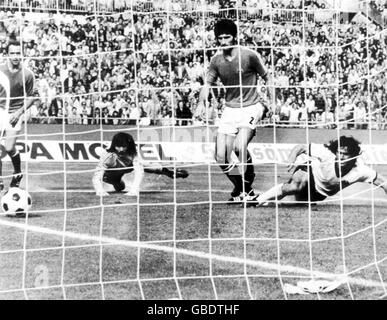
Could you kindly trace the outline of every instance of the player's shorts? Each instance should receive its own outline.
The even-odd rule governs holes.
[[[134,169],[132,167],[130,168],[126,168],[117,170],[111,169],[110,170],[108,169],[104,172],[103,181],[110,184],[114,184],[121,180],[122,178],[125,174],[133,172]]]
[[[316,190],[314,177],[313,174],[312,168],[313,167],[309,166],[309,176],[308,183],[301,191],[301,192],[296,195],[296,200],[301,201],[313,201],[311,202],[320,201],[326,199],[326,196],[321,194]],[[294,173],[300,170],[305,171],[303,172],[308,172],[308,165],[300,165],[295,168]],[[308,193],[308,189],[310,189],[310,197],[309,199]]]
[[[121,170],[119,171],[106,171],[104,174],[103,178],[103,182],[113,185],[116,191],[123,191],[125,188],[125,184],[122,180],[122,178],[125,173],[124,174]]]
[[[17,134],[18,133],[22,130],[22,126],[23,124],[26,120],[25,114],[22,115],[19,119],[15,126],[12,126],[9,121],[10,121],[10,114],[3,109],[0,109],[0,131],[3,135],[5,131],[11,131]]]
[[[265,107],[262,104],[258,103],[247,107],[239,108],[224,107],[225,108],[219,121],[218,128],[218,133],[221,133],[229,135],[236,135],[241,128],[249,128],[253,130],[255,129],[257,124],[263,117],[265,111]]]

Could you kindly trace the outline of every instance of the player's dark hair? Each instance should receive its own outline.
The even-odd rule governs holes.
[[[223,20],[219,20],[215,23],[214,30],[215,37],[217,38],[222,34],[228,34],[234,36],[232,37],[236,37],[237,35],[237,27],[233,20],[227,19],[221,19]]]
[[[128,155],[133,157],[137,155],[137,152],[136,145],[133,138],[130,134],[123,132],[119,132],[113,136],[111,144],[109,149],[106,150],[109,152],[116,152],[115,148],[118,147],[127,147],[127,151],[126,151]]]
[[[7,48],[7,52],[9,52],[9,48],[12,46],[20,46],[21,48],[21,44],[19,40],[18,42],[16,39],[10,39],[8,42]]]
[[[351,157],[351,158],[355,158],[359,156],[361,152],[361,146],[360,148],[361,143],[359,141],[352,137],[342,136],[341,135],[339,139],[332,140],[327,144],[323,145],[326,147],[333,153],[336,154],[339,146],[342,147],[346,147]]]

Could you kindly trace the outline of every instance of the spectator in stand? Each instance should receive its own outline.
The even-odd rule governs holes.
[[[353,128],[354,124],[353,123],[353,115],[355,106],[354,102],[354,98],[349,98],[348,96],[344,96],[344,110],[347,117],[347,127],[348,129]]]
[[[354,108],[354,112],[353,116],[354,120],[354,125],[355,129],[367,129],[367,111],[364,102],[358,102]]]
[[[81,120],[82,120],[78,112],[76,107],[74,107],[71,109],[71,113],[68,116],[68,124],[81,124]]]
[[[317,95],[316,96],[314,100],[315,100],[315,103],[316,113],[320,114],[320,115],[325,111],[326,107],[326,99],[324,91],[323,90],[325,89],[318,89]]]
[[[115,15],[95,18],[82,15],[42,14],[30,19],[30,13],[25,13],[24,22],[20,26],[24,42],[24,54],[29,60],[29,66],[37,76],[37,89],[43,102],[50,106],[50,101],[63,92],[79,95],[101,91],[105,95],[114,90],[125,90],[121,92],[112,92],[108,104],[118,98],[119,93],[123,100],[123,92],[135,86],[134,79],[139,80],[144,91],[138,98],[128,95],[128,103],[141,102],[144,95],[150,99],[155,87],[171,88],[171,80],[181,87],[193,88],[170,101],[168,90],[157,90],[156,97],[160,103],[159,114],[169,114],[178,100],[190,101],[190,112],[196,114],[195,95],[190,96],[198,84],[197,80],[205,71],[205,62],[209,60],[216,50],[208,50],[205,55],[198,50],[173,50],[166,54],[169,41],[172,49],[188,48],[216,47],[211,30],[217,16],[214,12],[208,15],[204,31],[201,22],[187,14],[174,12],[169,23],[158,15],[138,15],[133,22],[125,16]],[[340,88],[346,89],[348,97],[354,97],[353,105],[357,105],[366,94],[368,89],[363,80],[368,74],[368,69],[373,78],[370,92],[375,105],[371,108],[380,108],[387,104],[386,91],[387,44],[381,32],[383,28],[372,23],[344,22],[336,26],[329,18],[319,19],[324,13],[317,11],[325,5],[318,1],[305,1],[304,5],[312,11],[306,11],[305,29],[300,25],[304,13],[280,9],[301,8],[302,1],[271,1],[272,6],[279,9],[275,12],[260,9],[264,4],[259,4],[253,13],[240,11],[241,43],[264,48],[260,51],[263,61],[268,68],[274,67],[277,83],[280,87],[278,91],[286,101],[292,93],[299,106],[305,105],[311,121],[313,115],[309,94],[302,93],[300,102],[297,94],[287,87],[294,85],[319,87],[340,82]],[[327,106],[336,113],[337,103],[342,97],[340,93],[337,97],[335,91],[331,85],[323,95],[319,94],[314,97],[316,112],[323,113]],[[15,19],[4,23],[4,27],[9,34],[18,34],[18,26]],[[385,1],[377,0],[370,3],[382,15],[387,9]],[[68,108],[74,105],[81,109],[79,100],[75,103],[63,98],[65,115],[70,115]],[[304,43],[310,47],[304,58],[301,49]],[[102,51],[100,71],[98,59],[93,53]],[[122,116],[124,105],[116,106],[115,110]],[[114,3],[115,7],[127,6],[127,2]],[[61,53],[63,61],[51,57]],[[186,2],[179,4],[183,12],[187,6]],[[135,47],[137,54],[125,49]],[[0,54],[6,45],[0,42]],[[253,1],[247,5],[252,8],[257,4]],[[211,12],[220,4],[214,2]],[[168,107],[167,112],[161,112],[161,107]],[[235,3],[228,2],[227,6],[233,7]],[[226,16],[232,11],[219,13]],[[272,56],[270,47],[279,48],[274,50]],[[153,3],[145,10],[152,10]],[[170,67],[175,78],[171,79]],[[336,53],[336,30],[338,45]],[[167,37],[169,29],[171,40]],[[154,52],[161,49],[166,52]],[[271,21],[270,12],[274,14]],[[368,39],[368,56],[366,39]],[[53,86],[48,85],[53,80]]]
[[[192,115],[191,111],[188,106],[184,101],[180,100],[178,103],[177,107],[175,111],[177,122],[176,124],[180,126],[186,126],[188,123],[188,119],[191,120],[192,120]]]
[[[101,109],[99,107],[95,107],[94,110],[92,124],[96,124],[97,125],[101,124]]]
[[[159,122],[160,121],[162,126],[173,126],[174,124],[174,122],[172,118],[172,113],[165,108],[164,107],[161,111],[160,116]]]
[[[130,107],[130,119],[135,121],[136,125],[139,120],[141,115],[140,110],[136,105],[135,103],[132,103]]]
[[[292,98],[289,97],[286,101],[281,107],[280,112],[280,121],[286,123],[288,123],[289,122],[291,106],[292,104]]]
[[[308,117],[308,121],[312,122],[315,121],[315,117],[316,111],[315,102],[313,98],[312,94],[309,94],[306,100],[305,99],[305,104],[307,111]]]
[[[299,125],[300,119],[300,111],[297,104],[296,103],[292,103],[289,112],[289,118],[288,120],[290,125]]]
[[[321,123],[325,124],[323,127],[327,129],[331,129],[335,127],[334,120],[334,115],[332,111],[327,106],[322,114],[321,113],[320,119]]]

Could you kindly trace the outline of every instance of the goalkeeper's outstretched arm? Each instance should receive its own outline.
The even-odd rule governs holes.
[[[187,178],[189,175],[188,171],[183,169],[177,168],[172,168],[170,169],[166,167],[164,167],[160,165],[161,166],[156,167],[152,167],[144,168],[145,173],[149,173],[161,175],[164,175],[172,179],[175,178]]]

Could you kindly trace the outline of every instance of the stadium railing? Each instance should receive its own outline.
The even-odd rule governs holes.
[[[144,126],[148,125],[163,126],[163,122],[169,120],[174,126],[181,126],[192,125],[199,122],[193,118],[158,118],[153,120],[147,117],[143,117],[138,119],[109,117],[102,118],[90,117],[75,118],[63,117],[45,116],[43,117],[31,117],[28,122],[32,124],[62,124],[64,119],[66,125],[76,124],[81,125],[101,124],[122,125],[136,125],[138,124]],[[287,120],[276,121],[276,125],[285,127],[312,128],[310,129],[323,127],[327,129],[335,129],[337,126],[337,122],[328,122],[313,120],[295,122],[291,122]],[[339,126],[348,129],[368,129],[370,122],[366,119],[360,121],[352,119],[349,119],[344,122],[339,122]],[[376,130],[383,130],[387,129],[387,122],[383,119],[378,119],[376,120],[372,120],[372,125],[371,129]],[[273,121],[270,119],[265,119],[259,124],[265,126],[269,126],[273,125]],[[205,124],[214,125],[214,121],[212,119],[207,122],[201,121]]]
[[[108,12],[115,13],[129,9],[125,5],[123,6],[118,3],[122,3],[122,1],[119,2],[114,0],[110,1],[104,1],[96,0],[96,8],[94,8],[94,1],[86,1],[82,3],[77,2],[75,5],[71,0],[62,1],[50,0],[43,1],[26,0],[28,1],[10,0],[0,0],[0,7],[3,10],[27,11],[28,10],[33,11],[37,10],[58,11],[64,11],[85,12],[89,11],[94,12]]]
[[[95,117],[84,117],[78,118],[64,117],[44,116],[42,117],[37,116],[31,117],[28,121],[28,123],[39,124],[58,124],[63,123],[64,119],[66,124],[78,124],[85,125],[105,123],[121,125],[129,124],[130,125],[134,125],[138,124],[143,125],[147,125],[144,123],[149,123],[149,125],[155,125],[162,126],[163,121],[170,121],[175,122],[175,126],[188,125],[193,124],[195,120],[191,118],[163,118],[151,119],[146,117],[142,117],[138,119],[127,118],[107,117],[103,117],[99,118]],[[214,124],[214,122],[212,119],[205,123]]]

